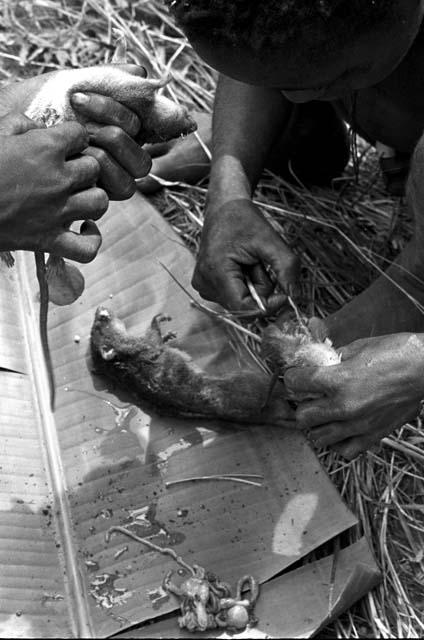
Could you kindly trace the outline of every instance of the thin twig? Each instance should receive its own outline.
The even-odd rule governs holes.
[[[210,475],[208,476],[199,476],[181,479],[178,480],[165,482],[165,487],[168,488],[180,484],[195,481],[230,481],[238,483],[261,487],[262,483],[255,482],[242,477],[233,476],[229,475]],[[260,476],[252,475],[251,477],[262,477]]]
[[[217,312],[209,308],[198,301],[191,295],[189,291],[185,288],[165,265],[160,261],[158,261],[159,263],[176,283],[187,295],[194,306],[208,315],[216,319],[220,319],[225,323],[248,336],[252,339],[259,343],[262,343],[261,337],[256,334],[243,327],[224,315]]]

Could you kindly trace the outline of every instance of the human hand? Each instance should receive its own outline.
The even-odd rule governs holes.
[[[85,92],[73,93],[71,100],[72,108],[86,121],[85,125],[90,135],[90,144],[84,153],[93,156],[98,161],[101,168],[98,183],[107,193],[111,200],[122,200],[130,198],[136,191],[136,180],[144,177],[149,173],[152,162],[149,154],[134,139],[140,129],[141,123],[137,114],[126,106],[108,96]],[[131,64],[119,65],[122,69],[139,76],[146,77],[146,70],[142,67]]]
[[[181,138],[148,145],[145,148],[152,158],[152,164],[149,175],[137,182],[137,187],[143,194],[151,194],[156,192],[169,182],[182,182],[190,184],[195,184],[208,175],[210,168],[210,161],[204,149],[211,147],[212,127],[212,114],[201,112],[192,112],[192,116],[197,124],[197,131]]]
[[[84,127],[77,122],[67,122],[47,129],[39,126],[31,120],[22,115],[10,115],[0,119],[0,251],[20,249],[47,252],[81,262],[88,262],[96,256],[101,243],[101,236],[94,222],[104,214],[108,206],[108,197],[104,190],[94,186],[99,176],[100,168],[97,160],[88,156],[77,156],[88,146],[88,136]],[[68,227],[77,220],[85,220],[79,233],[72,232]]]
[[[136,189],[135,179],[143,177],[149,172],[151,164],[150,156],[132,139],[137,135],[141,124],[137,115],[127,107],[108,96],[92,93],[78,93],[71,95],[71,104],[76,114],[84,123],[90,135],[89,143],[84,152],[97,160],[100,166],[98,185],[106,191],[110,199],[121,200],[131,197]],[[26,111],[41,88],[57,72],[51,72],[9,85],[0,91],[0,115]],[[118,65],[123,69],[135,75],[146,76],[145,68],[134,65]]]
[[[381,438],[418,415],[421,401],[424,397],[424,338],[412,333],[401,333],[385,336],[358,340],[341,349],[342,361],[339,366],[294,368],[287,370],[284,380],[287,390],[294,399],[303,394],[320,394],[318,398],[300,402],[297,407],[296,418],[298,428],[309,431],[312,442],[320,447],[331,446],[347,459],[352,459],[379,442]]]
[[[269,313],[275,312],[286,300],[286,294],[275,290],[275,282],[270,278],[267,266],[271,267],[282,290],[287,291],[288,286],[294,283],[296,278],[298,262],[277,233],[263,217],[257,207],[248,199],[231,200],[216,210],[207,212],[203,229],[198,257],[192,281],[193,286],[203,298],[216,302],[233,311],[257,312],[257,307],[251,297],[245,279],[249,277]]]

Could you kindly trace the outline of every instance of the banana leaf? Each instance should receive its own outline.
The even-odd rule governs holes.
[[[0,527],[0,635],[15,637],[56,637],[89,637],[105,637],[176,610],[178,603],[175,597],[158,597],[160,584],[168,571],[178,569],[173,560],[117,533],[107,543],[104,536],[111,525],[126,525],[138,515],[136,532],[162,546],[170,546],[190,564],[200,564],[232,584],[248,572],[264,583],[307,554],[358,522],[342,501],[303,436],[295,430],[259,425],[245,426],[206,421],[166,418],[141,410],[123,392],[113,388],[93,371],[89,353],[89,333],[97,305],[113,308],[134,334],[144,333],[154,315],[163,312],[173,317],[169,328],[178,334],[180,344],[201,367],[220,373],[236,367],[255,367],[237,340],[222,325],[192,306],[189,299],[159,263],[163,263],[188,288],[194,260],[160,214],[138,193],[129,202],[113,203],[100,225],[104,244],[96,260],[82,268],[86,283],[84,295],[71,306],[49,308],[49,336],[56,382],[56,411],[51,413],[47,377],[38,334],[38,291],[31,253],[19,253],[13,270],[0,266],[0,372],[3,384],[0,405],[1,502]],[[258,473],[265,475],[262,487],[225,482],[196,482],[166,487],[165,483],[193,475]]]

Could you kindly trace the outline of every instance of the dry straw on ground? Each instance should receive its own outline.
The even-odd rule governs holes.
[[[359,517],[362,530],[372,542],[376,557],[383,574],[383,584],[328,629],[328,635],[340,637],[421,637],[424,633],[424,537],[424,436],[420,423],[407,424],[395,435],[385,438],[380,448],[351,463],[346,463],[332,453],[320,452],[320,459],[350,507]],[[127,36],[130,59],[147,65],[153,75],[171,69],[174,80],[166,89],[173,98],[196,110],[211,111],[215,79],[214,73],[196,56],[173,23],[159,0],[4,0],[1,10],[0,51],[0,78],[3,83],[60,68],[85,66],[109,61],[113,47],[112,28],[118,28]],[[342,305],[374,279],[404,244],[411,227],[401,202],[388,197],[381,183],[373,152],[360,143],[359,182],[350,168],[336,190],[309,190],[296,183],[290,185],[271,175],[264,176],[256,196],[263,210],[286,240],[301,253],[303,264],[302,278],[303,308],[308,314],[325,315]],[[198,244],[206,184],[194,187],[183,185],[170,188],[154,199],[188,247],[195,252]]]

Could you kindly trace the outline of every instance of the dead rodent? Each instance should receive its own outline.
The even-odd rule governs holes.
[[[196,131],[196,124],[184,107],[175,103],[157,92],[168,83],[168,78],[148,79],[130,73],[118,65],[98,65],[100,66],[59,71],[52,74],[34,98],[26,113],[28,117],[48,125],[64,121],[77,119],[84,124],[84,119],[72,109],[70,98],[74,92],[90,92],[110,97],[129,107],[140,117],[141,127],[138,137],[143,143],[165,141]]]
[[[132,336],[127,333],[125,325],[110,311],[100,306],[96,312],[91,334],[91,350],[95,371],[103,374],[116,383],[119,388],[130,392],[139,403],[154,410],[159,414],[252,423],[284,424],[282,417],[287,415],[287,406],[282,397],[281,389],[276,387],[267,404],[270,379],[259,373],[243,371],[216,376],[209,375],[193,363],[188,354],[172,345],[173,334],[162,336],[159,323],[170,318],[161,314],[153,318],[150,328],[144,336]]]

